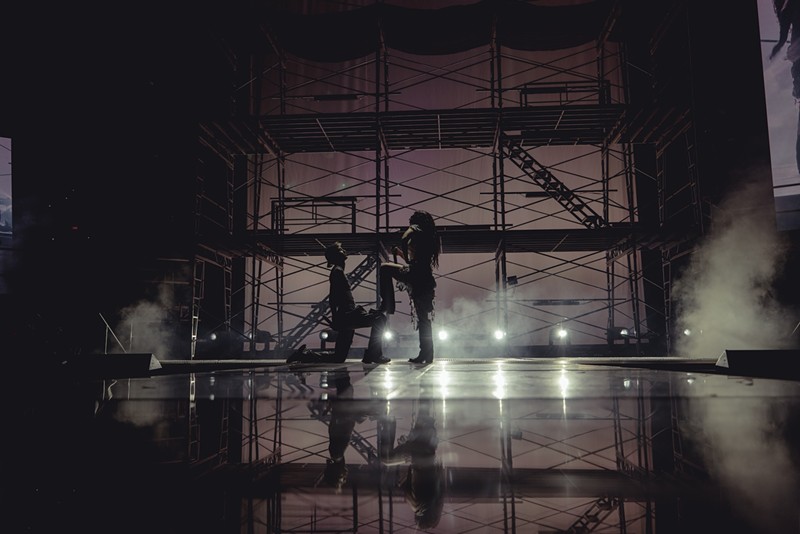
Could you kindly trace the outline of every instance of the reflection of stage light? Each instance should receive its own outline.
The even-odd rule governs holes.
[[[570,382],[566,374],[566,370],[562,369],[561,374],[558,380],[559,387],[562,398],[566,398],[568,395],[568,390]]]
[[[211,333],[209,337],[209,338],[211,341],[215,341],[217,338],[217,334],[215,333]]]
[[[442,329],[438,332],[438,336],[439,340],[444,341],[448,339],[449,335],[447,331]]]
[[[684,329],[683,333],[685,336],[689,336],[693,333],[692,332],[691,330],[687,328],[688,329]]]
[[[502,401],[506,396],[506,382],[502,366],[499,362],[498,367],[496,372],[493,376],[493,380],[495,385],[495,388],[492,393],[495,398]]]

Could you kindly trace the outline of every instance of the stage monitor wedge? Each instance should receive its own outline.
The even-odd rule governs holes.
[[[732,375],[793,380],[800,380],[800,370],[797,365],[800,360],[800,350],[794,349],[752,349],[738,350],[726,349],[717,360],[716,366],[721,372]]]
[[[92,378],[121,378],[148,377],[153,372],[162,368],[161,364],[152,353],[125,353],[115,354],[95,354],[78,356],[73,360],[66,362],[67,369],[79,377]]]

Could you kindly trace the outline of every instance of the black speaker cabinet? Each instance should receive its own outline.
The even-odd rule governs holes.
[[[152,353],[114,353],[112,354],[96,354],[76,356],[74,360],[67,362],[68,369],[79,376],[102,378],[125,378],[150,376],[152,372],[163,367]]]
[[[792,349],[757,350],[753,349],[741,350],[735,350],[727,349],[718,359],[715,366],[725,373],[734,375],[796,380],[800,378],[800,370],[797,365],[800,360],[800,350]]]

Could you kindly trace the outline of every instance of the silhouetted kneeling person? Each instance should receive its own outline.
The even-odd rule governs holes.
[[[383,364],[392,361],[383,355],[383,334],[387,320],[383,312],[372,309],[368,311],[362,306],[356,305],[344,271],[347,254],[339,241],[325,248],[325,257],[330,268],[329,279],[329,302],[333,329],[337,331],[333,356],[308,350],[303,346],[290,356],[287,362],[326,363],[324,362],[340,363],[346,360],[350,350],[356,329],[370,327],[371,331],[367,348],[362,359],[363,363]]]
[[[380,460],[391,450],[394,440],[396,421],[387,411],[387,402],[384,398],[354,399],[349,371],[345,368],[335,370],[328,375],[337,392],[326,400],[324,404],[313,404],[312,409],[321,416],[329,415],[328,428],[329,441],[328,446],[329,457],[326,461],[325,468],[319,482],[334,488],[337,494],[347,482],[348,472],[345,453],[352,440],[356,424],[364,421],[368,418],[375,418],[377,422],[376,449],[369,459],[371,465],[379,465]]]

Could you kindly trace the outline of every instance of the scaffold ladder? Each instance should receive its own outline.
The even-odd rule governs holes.
[[[504,154],[537,185],[552,198],[560,203],[562,207],[587,228],[594,229],[606,226],[605,220],[598,214],[581,198],[553,175],[551,171],[540,163],[526,150],[522,147],[519,140],[508,138],[503,146]]]

